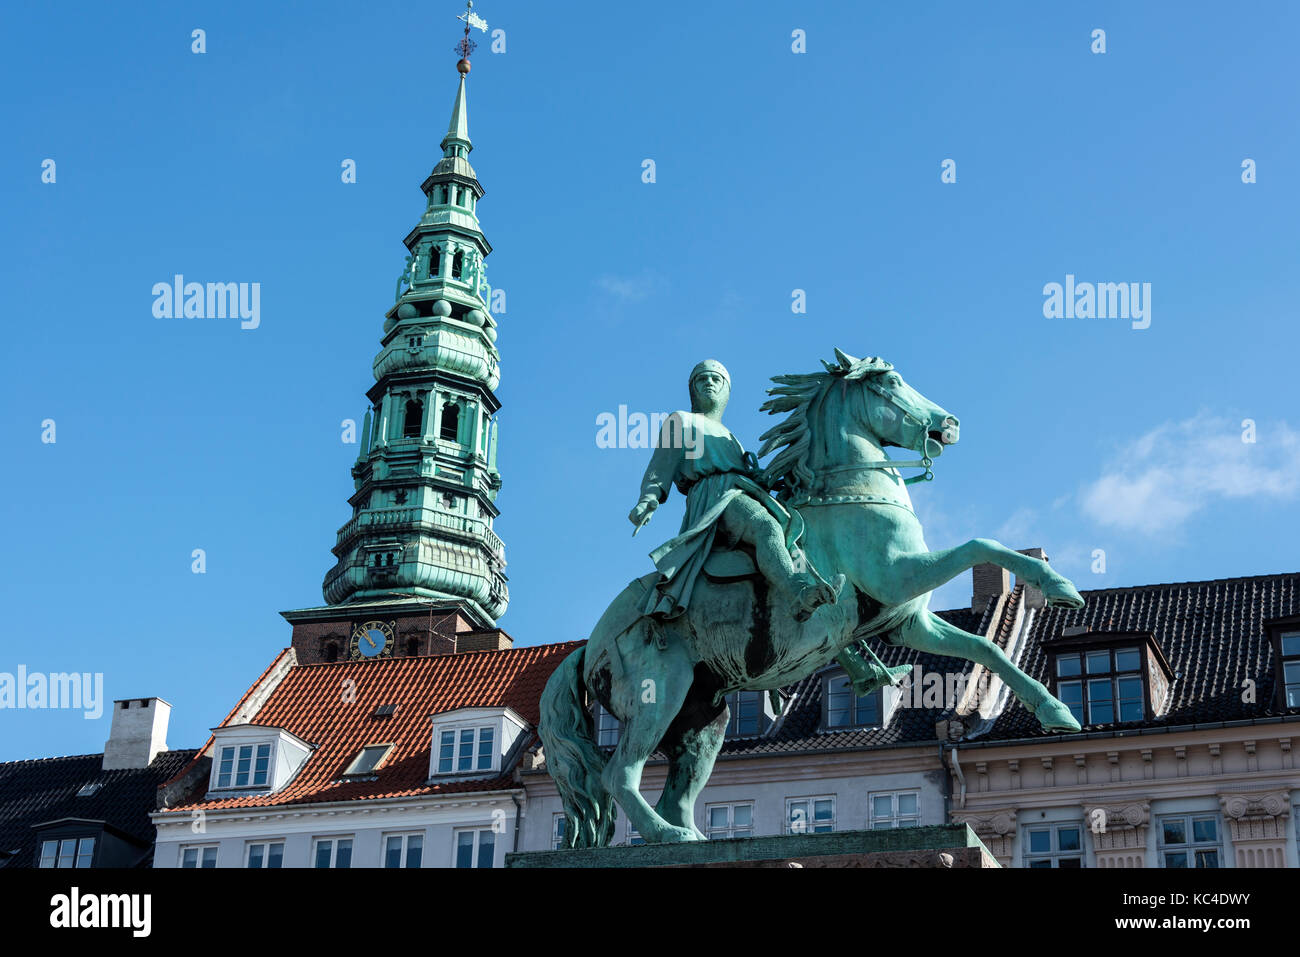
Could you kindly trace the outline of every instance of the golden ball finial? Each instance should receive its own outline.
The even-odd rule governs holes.
[[[457,70],[462,74],[468,74],[472,68],[469,60],[462,58],[457,64]]]

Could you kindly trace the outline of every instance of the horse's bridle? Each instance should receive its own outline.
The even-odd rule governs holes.
[[[933,457],[939,455],[943,445],[930,435],[929,422],[915,407],[876,383],[872,378],[864,378],[860,383],[883,398],[902,413],[904,426],[916,427],[924,437],[921,459],[913,461],[900,461],[887,458],[878,462],[860,463],[819,471],[819,477],[839,472],[862,471],[920,467],[925,471],[920,475],[902,479],[905,485],[934,480]],[[793,496],[788,503],[793,506],[808,506],[842,504],[891,504],[911,511],[911,504],[878,494],[854,493],[817,495],[804,493]]]

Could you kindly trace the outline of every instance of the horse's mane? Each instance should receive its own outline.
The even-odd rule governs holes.
[[[760,410],[772,415],[789,412],[787,418],[761,435],[760,458],[777,449],[781,449],[763,471],[764,483],[786,499],[801,490],[808,491],[815,476],[808,463],[817,424],[809,419],[816,401],[834,380],[857,381],[892,370],[892,365],[879,357],[855,358],[835,348],[836,364],[821,361],[826,371],[804,374],[781,375],[771,378],[776,386],[766,391],[774,397],[763,403]]]

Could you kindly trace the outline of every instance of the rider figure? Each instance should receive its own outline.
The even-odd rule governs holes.
[[[661,619],[673,619],[686,610],[695,581],[721,530],[723,546],[747,545],[753,549],[760,574],[789,600],[795,619],[805,620],[822,604],[835,603],[846,578],[838,574],[830,584],[820,577],[796,545],[804,527],[798,515],[788,511],[757,482],[758,462],[720,422],[731,392],[728,371],[716,360],[704,360],[692,370],[689,381],[692,412],[676,411],[666,420],[641,485],[641,498],[628,516],[639,531],[675,484],[686,497],[686,509],[680,533],[650,553],[661,575],[657,587],[649,592],[643,612]]]

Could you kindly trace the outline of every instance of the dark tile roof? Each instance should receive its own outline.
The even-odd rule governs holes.
[[[142,843],[141,864],[148,867],[153,855],[143,848],[153,846],[155,829],[148,815],[156,808],[158,788],[191,761],[196,753],[195,749],[160,752],[147,768],[102,771],[102,753],[0,763],[0,854],[17,851],[8,866],[36,866],[37,838],[32,826],[65,818],[78,818],[102,821]],[[78,797],[77,792],[93,781],[102,786],[92,795]]]
[[[1085,625],[1091,632],[1151,633],[1175,673],[1166,712],[1143,726],[1163,727],[1267,717],[1279,714],[1273,707],[1276,675],[1273,649],[1264,623],[1269,620],[1300,615],[1300,572],[1274,575],[1084,591],[1085,609],[1043,608],[1037,612],[1019,667],[1050,688],[1049,657],[1041,642],[1061,637],[1063,629]],[[980,741],[1043,736],[1037,722],[1014,698]],[[1257,683],[1254,703],[1243,702],[1243,683],[1248,677]],[[1129,725],[1087,725],[1084,733],[1134,727]]]
[[[731,739],[724,744],[721,756],[795,752],[813,750],[840,751],[886,746],[928,743],[936,740],[935,723],[948,713],[944,709],[898,706],[885,727],[820,731],[825,673],[838,666],[832,664],[783,691],[790,698],[784,715],[768,734],[760,737]],[[887,666],[919,665],[922,671],[947,674],[967,673],[972,666],[968,660],[930,654],[873,640],[870,646]],[[980,615],[964,608],[936,613],[941,617],[964,630],[980,633],[988,626],[993,602],[989,610]]]
[[[509,707],[533,727],[538,722],[541,692],[556,666],[582,643],[578,641],[500,650],[292,666],[247,723],[282,729],[317,746],[289,785],[279,792],[218,799],[168,808],[185,814],[194,807],[213,809],[375,799],[513,788],[512,766],[496,778],[429,783],[433,714],[473,707]],[[379,742],[394,743],[394,749],[368,779],[343,779],[343,773],[363,746]],[[381,705],[397,705],[391,717],[375,716]],[[352,693],[345,701],[339,690],[349,681]],[[243,723],[233,720],[240,711],[238,706],[225,723]],[[530,742],[526,741],[514,751],[517,756]]]

